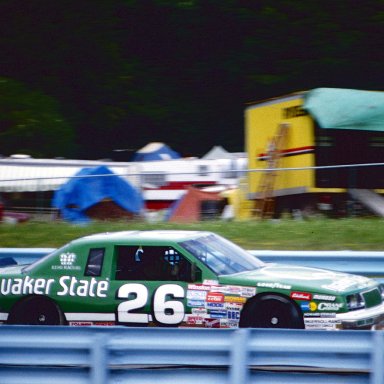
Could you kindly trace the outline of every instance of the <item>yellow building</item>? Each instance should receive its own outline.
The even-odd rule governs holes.
[[[250,104],[245,111],[246,150],[248,154],[248,199],[257,202],[254,207],[256,213],[262,216],[278,215],[283,211],[301,211],[319,209],[331,211],[338,214],[345,214],[352,194],[368,190],[384,188],[384,92],[378,92],[328,88],[319,88],[309,91],[299,92],[276,98]],[[367,196],[360,195],[360,200],[368,200]]]

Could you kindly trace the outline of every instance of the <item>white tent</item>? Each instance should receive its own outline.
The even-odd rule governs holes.
[[[214,146],[209,152],[205,154],[202,158],[206,160],[225,159],[234,159],[235,157],[233,154],[227,151],[221,146]]]

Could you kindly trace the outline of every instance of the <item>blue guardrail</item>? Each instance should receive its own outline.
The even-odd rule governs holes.
[[[0,383],[5,384],[47,384],[90,383],[94,384],[117,383],[154,383],[159,384],[204,382],[204,384],[224,383],[237,384],[267,383],[272,384],[306,383],[349,384],[361,383],[384,384],[384,333],[380,331],[318,331],[251,329],[225,330],[211,329],[132,328],[114,327],[57,327],[1,326],[0,331]]]

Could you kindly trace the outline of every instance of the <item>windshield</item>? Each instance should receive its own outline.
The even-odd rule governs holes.
[[[180,245],[190,253],[201,261],[214,272],[218,275],[226,275],[253,270],[262,267],[264,263],[240,247],[220,236],[213,234],[209,234],[200,238],[182,242]]]

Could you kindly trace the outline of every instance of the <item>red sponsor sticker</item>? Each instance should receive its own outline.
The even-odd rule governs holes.
[[[291,293],[290,297],[295,300],[303,300],[307,301],[312,300],[312,294],[304,292],[291,292]]]
[[[186,324],[189,325],[202,325],[204,319],[202,317],[196,316],[188,316],[186,320]]]
[[[218,319],[205,319],[205,327],[208,328],[220,328],[220,320]]]
[[[109,321],[103,321],[99,322],[95,322],[95,325],[100,326],[114,326],[116,325],[115,322]]]
[[[216,303],[224,303],[224,294],[216,292],[211,292],[207,294],[206,300],[207,302]]]
[[[189,284],[188,287],[189,290],[196,290],[209,291],[211,290],[211,286],[209,286],[201,284]]]

